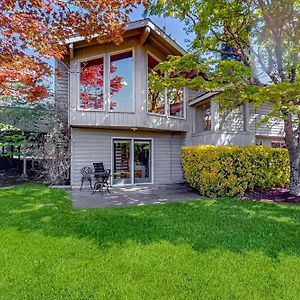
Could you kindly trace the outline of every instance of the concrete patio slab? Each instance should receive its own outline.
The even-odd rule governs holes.
[[[104,192],[102,196],[99,192],[91,195],[91,189],[87,188],[81,190],[77,189],[71,189],[70,193],[72,200],[72,204],[74,208],[94,208],[115,207],[137,205],[135,206],[150,204],[161,204],[169,202],[175,202],[189,200],[201,199],[201,196],[194,190],[189,187],[185,184],[173,184],[169,185],[141,185],[135,186],[111,187],[111,193]]]

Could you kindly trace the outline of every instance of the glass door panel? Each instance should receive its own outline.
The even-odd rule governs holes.
[[[114,140],[113,145],[113,179],[113,184],[131,184],[131,168],[132,170],[131,163],[131,140]]]
[[[151,141],[138,140],[134,140],[134,183],[151,183],[151,176],[152,178],[151,169]]]

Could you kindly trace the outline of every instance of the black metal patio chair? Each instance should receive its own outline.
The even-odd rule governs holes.
[[[105,172],[104,165],[101,161],[100,163],[93,163],[94,171],[94,177],[97,181],[101,176],[102,178]]]
[[[109,187],[110,189],[110,182],[109,184],[110,179],[111,171],[110,169],[106,169],[101,177],[98,178],[94,185],[94,187],[92,193],[92,194],[98,191],[102,193],[100,194],[103,194],[103,191],[106,190],[110,193]]]
[[[92,168],[91,168],[87,166],[86,166],[82,168],[81,171],[82,178],[81,179],[81,183],[80,192],[82,189],[83,185],[85,181],[88,181],[91,188],[91,189],[93,188],[92,185],[92,181],[91,174],[93,173]]]

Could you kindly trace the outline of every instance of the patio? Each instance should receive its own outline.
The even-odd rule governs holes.
[[[72,199],[72,204],[74,208],[95,208],[114,207],[135,205],[138,206],[149,204],[162,204],[168,202],[176,202],[180,201],[200,199],[201,197],[198,193],[185,184],[171,184],[167,185],[135,185],[118,187],[114,186],[110,189],[111,193],[104,192],[102,196],[99,192],[91,194],[91,188],[85,188],[81,191],[77,188],[72,189],[69,191]]]

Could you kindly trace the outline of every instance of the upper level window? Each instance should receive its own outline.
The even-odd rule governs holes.
[[[169,102],[169,108],[170,116],[181,117],[179,118],[184,118],[184,99],[183,90],[171,89],[173,90],[168,90],[168,97],[167,95]]]
[[[205,131],[210,131],[211,129],[211,105],[210,100],[209,102],[203,103],[198,105],[194,107],[193,112],[193,133],[197,133]]]
[[[110,56],[110,88],[109,86],[110,94],[110,110],[112,111],[133,112],[134,108],[133,107],[133,56],[132,51],[115,54]]]
[[[203,123],[203,130],[206,131],[210,131],[211,129],[211,104],[210,102],[206,104],[204,104],[202,109],[203,113],[202,121]]]
[[[150,75],[152,75],[164,77],[165,75],[153,70],[159,63],[155,58],[148,54],[148,112],[176,117],[184,118],[184,93],[182,89],[177,89],[175,88],[158,92],[155,91],[151,88]]]
[[[84,62],[81,63],[80,68],[80,108],[85,109],[91,109],[104,110],[104,79],[103,81],[104,68],[103,57],[100,58]]]
[[[149,84],[148,85],[148,112],[152,113],[161,114],[165,114],[166,112],[165,101],[165,97],[164,92],[157,92],[152,89],[151,88]],[[148,55],[148,77],[152,74],[158,76],[163,76],[163,75],[153,71],[153,70],[159,63],[157,60],[150,55]]]

